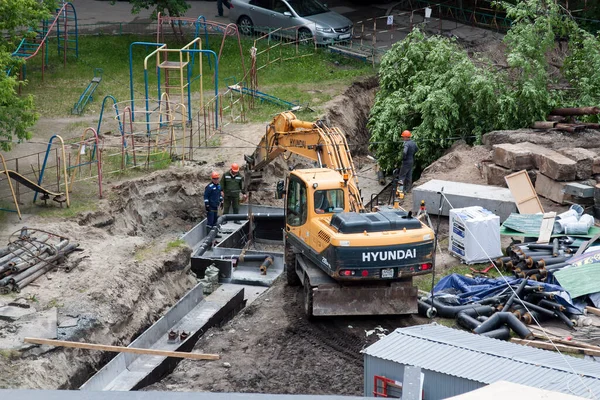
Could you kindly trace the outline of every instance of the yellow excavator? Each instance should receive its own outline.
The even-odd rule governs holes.
[[[285,197],[285,267],[288,285],[304,285],[304,307],[307,316],[372,315],[393,315],[417,312],[417,288],[412,285],[412,278],[417,275],[430,273],[432,269],[434,232],[420,219],[396,206],[381,207],[377,212],[367,212],[363,204],[354,165],[345,136],[337,127],[327,127],[322,121],[308,122],[298,120],[292,112],[285,112],[276,116],[266,128],[266,133],[252,155],[245,157],[249,191],[260,180],[262,169],[279,155],[288,152],[308,158],[316,164],[316,168],[292,170],[285,182],[278,183],[277,193],[279,198]]]

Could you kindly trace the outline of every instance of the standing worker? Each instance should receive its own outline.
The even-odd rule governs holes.
[[[415,142],[411,139],[412,135],[410,131],[404,130],[401,135],[404,145],[402,163],[398,179],[403,182],[403,185],[406,193],[410,193],[412,184],[412,179],[414,163],[415,156],[418,150],[418,147]]]
[[[220,176],[218,172],[213,171],[211,175],[211,182],[206,187],[204,193],[204,202],[207,214],[207,235],[216,224],[218,216],[218,209],[221,203],[223,202],[222,191],[219,181]]]
[[[247,198],[244,189],[244,179],[239,173],[239,167],[237,163],[233,163],[229,171],[225,173],[221,179],[221,187],[223,192],[224,202],[224,214],[229,214],[230,205],[233,209],[233,214],[239,214],[239,197],[242,192],[244,202]],[[237,224],[241,224],[238,220],[233,222]]]
[[[214,16],[217,17],[223,17],[223,5],[224,5],[229,9],[233,8],[233,5],[227,0],[217,0],[218,15]]]

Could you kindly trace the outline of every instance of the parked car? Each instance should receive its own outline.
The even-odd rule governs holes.
[[[330,10],[323,4],[315,0],[231,0],[233,7],[229,11],[229,19],[238,25],[241,34],[249,35],[257,31],[266,32],[278,28],[287,28],[298,27],[298,40],[306,40],[315,38],[318,44],[323,45],[351,39],[352,23],[348,18]],[[295,30],[292,35],[296,35]]]

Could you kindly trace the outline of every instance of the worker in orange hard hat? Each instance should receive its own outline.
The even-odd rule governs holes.
[[[398,180],[403,184],[405,193],[409,193],[412,185],[412,179],[415,156],[418,150],[418,146],[416,144],[412,139],[412,134],[409,130],[405,130],[401,133],[401,137],[404,143],[403,153],[402,160],[402,165],[399,172]]]
[[[244,188],[244,178],[239,173],[239,166],[237,163],[233,163],[230,168],[231,169],[222,176],[220,184],[222,188],[224,200],[224,214],[229,214],[230,207],[232,207],[234,215],[239,213],[239,207],[240,193],[242,194],[244,202],[247,198]],[[238,220],[233,222],[239,224]]]
[[[219,181],[220,177],[220,173],[213,171],[211,175],[211,182],[205,187],[204,196],[204,201],[207,214],[207,234],[211,231],[216,224],[218,216],[218,210],[221,203],[223,202],[222,191]]]

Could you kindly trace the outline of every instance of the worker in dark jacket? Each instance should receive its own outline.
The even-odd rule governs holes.
[[[412,179],[415,156],[418,150],[418,146],[416,144],[412,139],[412,135],[410,131],[404,130],[401,135],[404,145],[402,161],[402,165],[399,174],[399,180],[403,182],[404,189],[406,193],[410,192],[412,184]]]
[[[239,214],[239,206],[240,194],[243,194],[243,202],[247,199],[244,188],[244,179],[239,173],[239,167],[237,163],[233,163],[229,171],[225,173],[221,179],[221,186],[223,191],[224,203],[224,214],[228,214],[231,206],[233,209],[233,214]],[[240,224],[240,221],[234,221],[234,223]]]
[[[220,205],[223,201],[222,190],[219,181],[220,176],[218,172],[212,172],[211,177],[211,183],[206,186],[204,193],[204,202],[207,214],[207,234],[215,226],[217,221],[218,215],[218,209]]]

